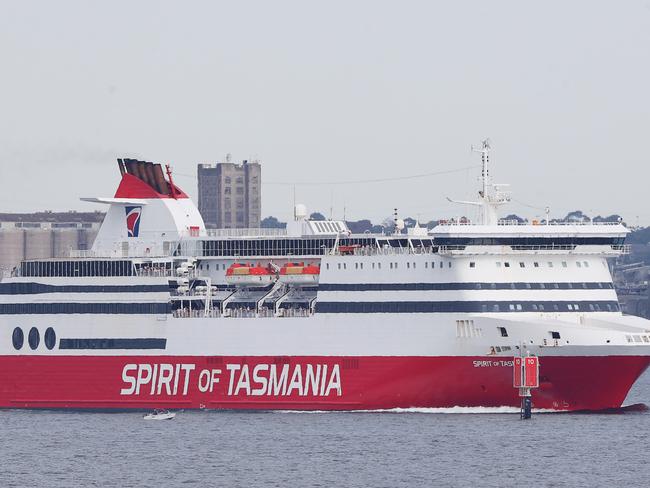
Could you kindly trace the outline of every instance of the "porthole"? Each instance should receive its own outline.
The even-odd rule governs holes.
[[[44,339],[45,346],[46,346],[48,350],[51,350],[55,347],[56,343],[56,335],[54,330],[52,327],[48,327],[45,332]]]
[[[24,334],[21,328],[20,327],[16,327],[13,332],[12,337],[12,339],[13,345],[16,350],[20,350],[23,346],[24,342]]]
[[[28,342],[31,349],[33,350],[37,349],[38,346],[40,342],[40,335],[38,330],[36,327],[32,327],[29,332],[28,337]]]

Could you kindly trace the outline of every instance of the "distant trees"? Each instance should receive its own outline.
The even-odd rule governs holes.
[[[286,222],[280,222],[276,217],[270,216],[261,220],[260,227],[263,228],[286,228]]]

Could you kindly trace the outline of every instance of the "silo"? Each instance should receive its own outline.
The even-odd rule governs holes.
[[[85,227],[79,230],[78,245],[78,249],[84,250],[91,249],[99,230],[99,225],[94,225],[90,227]]]
[[[13,268],[18,266],[24,257],[24,233],[22,229],[18,228],[0,228],[0,275],[6,275],[10,273]]]
[[[62,228],[52,230],[53,250],[53,257],[59,258],[68,257],[70,256],[70,251],[79,249],[78,238],[79,231],[75,228]]]
[[[48,228],[44,229],[40,228],[25,228],[25,259],[43,259],[52,257],[52,252],[53,248],[52,243],[52,231]]]

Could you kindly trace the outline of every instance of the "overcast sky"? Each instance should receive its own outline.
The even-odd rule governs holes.
[[[398,177],[461,168],[480,163],[469,147],[490,136],[495,180],[512,184],[514,212],[534,217],[548,204],[557,217],[577,208],[592,214],[621,213],[629,223],[650,225],[648,193],[650,170],[650,0],[606,1],[304,2],[144,2],[14,2],[0,1],[0,182],[0,212],[100,208],[77,200],[82,196],[112,196],[119,178],[115,158],[127,156],[172,164],[180,186],[196,198],[196,163],[222,161],[228,152],[235,160],[259,159],[263,166],[263,214],[286,219],[292,214],[293,186],[267,183],[312,183]],[[381,183],[296,186],[296,198],[311,209],[338,217],[383,219],[397,206],[402,214],[428,220],[467,212],[446,202],[445,197],[470,198],[477,188],[476,169],[444,175]]]

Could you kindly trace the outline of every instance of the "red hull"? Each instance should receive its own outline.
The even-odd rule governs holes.
[[[464,406],[473,407],[519,406],[519,400],[513,387],[511,359],[489,357],[215,357],[120,356],[0,356],[0,408],[144,409],[159,408],[342,410]],[[533,392],[533,404],[535,408],[570,410],[597,410],[620,407],[633,383],[649,365],[650,358],[645,356],[606,356],[602,357],[541,357],[540,362],[541,387]]]

